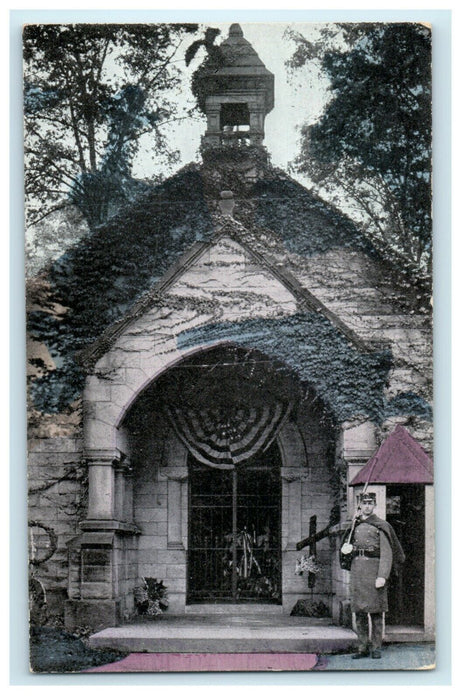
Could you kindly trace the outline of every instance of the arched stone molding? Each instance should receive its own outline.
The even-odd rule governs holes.
[[[303,440],[299,429],[295,422],[288,420],[284,424],[277,437],[277,443],[280,451],[283,469],[293,468],[297,469],[302,468],[307,468],[307,457]]]
[[[219,341],[205,345],[193,347],[186,350],[178,350],[176,347],[158,354],[151,352],[147,355],[141,351],[121,354],[119,367],[114,367],[114,357],[107,366],[107,355],[96,364],[95,373],[87,378],[83,395],[84,415],[84,448],[86,456],[103,451],[124,452],[126,441],[122,427],[124,418],[128,410],[142,392],[168,370],[185,359],[202,351],[231,344],[227,341]]]
[[[144,350],[118,353],[113,349],[97,363],[94,374],[87,378],[84,394],[84,452],[89,464],[90,495],[95,495],[90,501],[91,507],[88,512],[88,519],[114,520],[117,501],[121,499],[116,493],[123,485],[120,479],[116,480],[113,465],[122,457],[129,459],[129,440],[123,422],[126,413],[146,387],[156,381],[161,375],[180,362],[204,350],[232,344],[227,341],[218,341],[205,346],[199,346],[180,351],[176,347],[159,354]],[[287,422],[277,438],[281,453],[283,468],[298,469],[306,464],[306,456],[301,435],[294,423]],[[296,487],[287,487],[288,492],[293,495],[287,499],[293,504],[292,512],[294,517]],[[187,475],[187,452],[184,447],[182,451],[182,469]],[[290,541],[295,532],[295,523],[290,517],[292,532],[286,536]],[[169,467],[180,468],[175,454],[174,461]],[[184,526],[180,525],[181,539],[184,540]],[[119,367],[114,366],[117,358]],[[185,498],[182,492],[181,501]]]
[[[171,368],[187,358],[214,347],[234,344],[227,341],[219,341],[212,344],[180,350],[168,343],[163,343],[162,353],[144,350],[112,354],[112,358],[104,357],[97,364],[94,375],[88,378],[85,394],[85,453],[90,460],[100,453],[112,455],[112,459],[126,455],[130,459],[130,437],[124,421],[128,411],[145,389]],[[181,613],[185,603],[188,524],[188,488],[187,451],[176,436],[170,442],[158,475],[157,491],[166,506],[163,516],[165,520],[162,534],[143,534],[145,523],[152,529],[147,520],[138,523],[142,533],[139,540],[140,554],[139,571],[147,570],[146,566],[153,568],[146,575],[167,576],[173,610]],[[305,534],[306,509],[310,509],[308,492],[311,473],[316,473],[319,456],[303,432],[301,424],[288,419],[277,438],[281,461],[282,495],[282,575],[283,609],[288,612],[302,593],[305,582],[293,573],[297,557],[296,544]],[[113,512],[121,510],[121,495],[116,493],[115,484],[121,485],[121,474],[117,473],[113,463],[113,493],[111,498]],[[159,563],[154,565],[147,561],[150,538],[159,549]],[[124,485],[125,496],[131,491],[126,479]],[[164,537],[164,544],[160,544],[160,537]],[[119,364],[115,367],[116,358]]]

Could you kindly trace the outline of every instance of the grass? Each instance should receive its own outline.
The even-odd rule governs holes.
[[[45,627],[32,627],[30,635],[30,668],[33,673],[58,673],[77,672],[117,661],[125,657],[128,653],[107,649],[92,650],[86,645],[83,638],[68,633],[63,630]]]

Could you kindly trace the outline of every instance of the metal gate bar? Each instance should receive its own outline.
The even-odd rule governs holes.
[[[247,466],[241,469],[222,472],[196,463],[191,466],[189,484],[189,542],[188,565],[188,602],[215,601],[241,602],[246,601],[280,602],[281,594],[281,488],[280,469]]]

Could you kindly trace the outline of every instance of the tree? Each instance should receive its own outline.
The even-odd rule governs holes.
[[[131,167],[142,134],[151,133],[156,158],[174,161],[176,154],[168,149],[163,125],[181,117],[171,92],[179,84],[178,51],[186,35],[196,31],[197,25],[185,24],[119,25],[115,24],[29,25],[24,29],[25,89],[24,101],[26,142],[25,148],[27,213],[28,224],[35,224],[52,212],[72,203],[79,207],[91,228],[103,222],[115,207],[129,198],[137,184],[131,177]]]
[[[215,40],[220,33],[219,29],[209,27],[205,30],[204,39],[194,41],[188,48],[185,55],[186,66],[189,65],[201,47],[205,48],[208,57],[213,57],[216,63],[220,62],[222,58],[222,53],[219,47],[214,44]]]
[[[226,63],[226,57],[222,50],[220,45],[215,45],[215,41],[220,33],[219,29],[208,27],[205,31],[203,39],[194,41],[188,48],[185,55],[186,64],[188,67],[202,47],[205,51],[205,57],[193,73],[192,77],[191,86],[192,92],[196,99],[198,108],[206,115],[205,103],[206,97],[203,90],[202,79],[203,75],[213,71],[217,71]]]
[[[290,35],[298,44],[290,63],[292,68],[299,68],[314,60],[320,63],[330,82],[329,88],[330,98],[318,122],[302,127],[301,149],[295,164],[299,172],[307,174],[319,189],[344,207],[347,202],[351,214],[378,246],[420,277],[427,278],[430,271],[431,251],[431,43],[430,30],[421,24],[400,24],[333,25],[327,29],[319,42],[310,42],[298,34]]]

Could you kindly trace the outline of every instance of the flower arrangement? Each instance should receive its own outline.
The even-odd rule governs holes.
[[[143,584],[134,589],[134,597],[136,608],[139,614],[150,616],[156,616],[167,610],[169,603],[167,593],[167,589],[163,582],[155,578],[143,577]]]
[[[297,560],[295,568],[295,574],[302,575],[306,572],[312,574],[316,574],[320,572],[320,567],[317,562],[314,555],[308,555],[303,554],[301,558]]]

